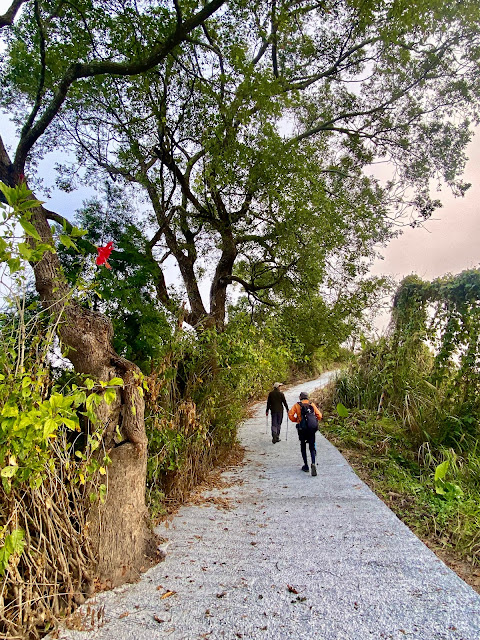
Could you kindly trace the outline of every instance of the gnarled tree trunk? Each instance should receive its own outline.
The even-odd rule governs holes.
[[[147,454],[147,443],[144,420],[144,401],[140,388],[140,371],[134,364],[119,356],[112,347],[113,328],[109,319],[103,315],[81,306],[72,297],[72,293],[66,281],[57,255],[47,250],[39,262],[32,262],[36,287],[44,307],[58,326],[57,332],[65,353],[79,373],[86,374],[97,381],[108,381],[115,377],[121,378],[125,384],[117,392],[116,400],[110,404],[101,402],[97,408],[98,419],[106,426],[103,447],[111,459],[106,475],[107,494],[105,501],[92,506],[89,515],[89,535],[96,551],[97,562],[96,573],[101,583],[114,585],[137,578],[139,571],[147,565],[156,548],[154,535],[149,526],[145,501]],[[23,178],[18,175],[9,159],[4,147],[0,143],[0,178],[11,187]],[[43,208],[36,207],[30,220],[45,243],[53,244],[52,233]],[[117,424],[124,441],[118,445],[114,440]],[[102,393],[101,389],[93,392]]]
[[[154,536],[149,527],[145,502],[147,451],[147,441],[144,422],[144,401],[140,389],[140,371],[134,364],[116,354],[112,346],[113,329],[110,320],[101,314],[82,307],[71,299],[71,293],[65,281],[57,255],[47,251],[40,262],[33,264],[36,287],[45,308],[58,320],[58,334],[65,352],[77,372],[87,374],[97,381],[108,381],[115,377],[121,378],[124,382],[123,388],[118,389],[116,401],[109,405],[103,402],[97,408],[98,417],[106,427],[103,445],[111,459],[106,475],[107,495],[103,504],[98,503],[92,507],[90,514],[90,534],[97,551],[98,564],[97,573],[101,582],[113,585],[136,578],[155,550]],[[52,242],[51,230],[42,209],[37,208],[31,220],[44,242]],[[124,441],[120,444],[115,444],[114,437],[118,425]]]

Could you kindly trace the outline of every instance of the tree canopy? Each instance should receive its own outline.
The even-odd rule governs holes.
[[[393,220],[410,204],[420,218],[428,218],[439,203],[430,198],[431,179],[446,183],[459,195],[468,187],[461,180],[470,123],[478,118],[476,52],[479,43],[477,3],[345,1],[324,2],[259,0],[227,2],[207,23],[177,2],[174,11],[163,3],[116,3],[63,5],[55,15],[47,2],[28,3],[10,38],[4,65],[7,88],[1,103],[19,116],[28,104],[35,104],[24,127],[14,163],[23,166],[28,147],[43,132],[43,153],[59,145],[75,152],[75,162],[59,166],[59,186],[71,190],[82,176],[93,182],[108,177],[145,200],[139,222],[148,235],[143,254],[149,261],[158,299],[168,310],[178,309],[178,301],[165,284],[164,262],[172,255],[181,275],[187,307],[184,318],[193,326],[224,326],[228,287],[238,283],[251,298],[267,303],[294,296],[302,286],[317,291],[320,285],[344,283],[364,277],[377,245],[391,238]],[[378,158],[391,161],[397,170],[393,179],[383,189],[365,169]],[[192,27],[188,36],[167,54],[157,39],[172,40],[177,30]],[[201,298],[201,276],[210,278],[210,303]],[[221,3],[209,3],[210,13]]]

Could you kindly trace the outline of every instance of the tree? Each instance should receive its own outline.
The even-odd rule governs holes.
[[[22,3],[15,1],[0,22],[8,51],[2,62],[2,109],[15,111],[20,128],[19,141],[11,157],[0,137],[0,180],[10,187],[23,181],[26,172],[34,171],[35,163],[42,155],[41,141],[48,139],[46,149],[55,149],[58,141],[48,135],[71,95],[80,101],[82,93],[89,92],[93,79],[110,75],[130,77],[153,68],[163,61],[223,4],[225,0],[212,0],[199,9],[196,2],[175,2],[172,10],[162,2],[146,2],[140,6],[135,2],[100,2],[52,3],[40,0],[25,1],[16,23],[15,16]],[[143,418],[144,408],[138,367],[115,352],[112,346],[112,324],[105,316],[82,306],[73,299],[56,253],[47,250],[40,261],[32,261],[36,287],[46,309],[59,319],[58,333],[64,349],[77,371],[104,382],[119,376],[124,383],[114,403],[99,405],[99,415],[107,425],[103,446],[111,451],[108,478],[108,493],[105,503],[92,511],[91,534],[97,548],[99,578],[114,583],[128,579],[145,563],[145,555],[151,552],[152,538],[145,517],[146,438]],[[35,231],[28,236],[32,251],[38,239],[48,245],[53,245],[47,211],[40,205],[33,210],[29,221]],[[119,424],[124,440],[122,446],[114,446],[114,434]]]
[[[377,244],[388,241],[396,218],[410,205],[419,219],[426,219],[440,203],[430,198],[430,180],[444,181],[460,196],[468,187],[461,180],[470,120],[479,117],[475,51],[479,41],[477,3],[469,2],[452,6],[436,1],[417,3],[344,0],[324,3],[260,0],[245,6],[232,2],[181,49],[158,68],[128,81],[117,76],[97,83],[89,99],[72,97],[55,133],[77,153],[77,163],[87,167],[92,176],[100,172],[149,196],[151,239],[146,256],[152,260],[158,297],[169,310],[176,306],[167,289],[161,262],[171,254],[179,266],[187,302],[186,321],[195,327],[224,326],[228,288],[238,283],[250,297],[268,303],[295,295],[300,286],[317,288],[319,284],[352,281],[364,274]],[[384,190],[364,173],[367,165],[380,158],[393,162],[397,173]],[[205,270],[210,278],[210,305],[202,300],[200,282]],[[63,180],[69,172],[62,166]]]

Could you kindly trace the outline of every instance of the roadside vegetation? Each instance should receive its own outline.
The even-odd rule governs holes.
[[[480,271],[470,270],[455,276],[447,276],[430,283],[411,276],[403,281],[395,296],[391,334],[374,343],[365,343],[361,354],[337,380],[317,398],[327,414],[322,431],[346,456],[360,475],[415,533],[429,544],[469,583],[480,592],[480,457],[479,342],[480,316],[478,310],[480,291]]]

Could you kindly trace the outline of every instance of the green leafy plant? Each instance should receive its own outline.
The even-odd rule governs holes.
[[[341,403],[336,404],[336,411],[340,418],[346,418],[349,416],[349,412],[347,408]]]
[[[460,486],[452,482],[450,482],[445,479],[450,465],[450,460],[445,460],[435,468],[434,476],[435,492],[447,499],[460,499],[464,494]]]
[[[22,554],[25,544],[24,535],[24,531],[20,529],[14,529],[11,534],[6,534],[2,531],[3,527],[0,527],[0,544],[3,537],[3,543],[0,547],[0,576],[3,576],[9,564],[10,559],[16,555],[18,558]]]

